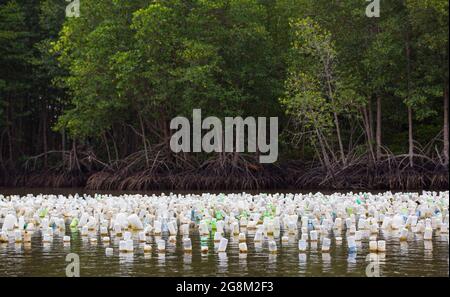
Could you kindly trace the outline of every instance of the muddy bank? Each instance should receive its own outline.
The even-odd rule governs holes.
[[[313,164],[296,161],[282,162],[278,164],[265,165],[245,159],[227,162],[216,160],[206,162],[195,168],[187,169],[161,166],[141,169],[133,169],[128,166],[124,166],[117,168],[106,168],[99,170],[50,170],[21,173],[3,174],[0,185],[4,187],[48,187],[53,188],[80,187],[89,190],[151,191],[159,190],[196,191],[241,190],[307,189],[328,190],[413,190],[430,189],[434,190],[449,189],[449,171],[447,166],[424,160],[416,160],[412,167],[400,157],[372,164],[364,160],[347,166],[336,166],[327,168]]]

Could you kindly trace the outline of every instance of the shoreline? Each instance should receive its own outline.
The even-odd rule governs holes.
[[[449,184],[448,168],[443,166],[433,168],[422,166],[390,169],[381,167],[371,168],[362,164],[357,164],[331,173],[320,166],[306,170],[306,166],[302,167],[287,164],[240,168],[229,167],[209,169],[200,168],[196,170],[140,170],[127,172],[123,170],[102,170],[87,172],[70,172],[50,170],[16,174],[1,178],[0,187],[9,188],[51,188],[82,189],[86,191],[169,191],[188,192],[203,191],[226,192],[241,191],[337,191],[341,190],[350,191],[375,191],[448,190]]]

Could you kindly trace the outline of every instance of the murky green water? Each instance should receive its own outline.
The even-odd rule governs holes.
[[[33,233],[31,244],[17,244],[13,242],[0,244],[0,276],[66,276],[66,256],[70,253],[77,253],[80,259],[81,276],[366,276],[366,269],[369,264],[380,269],[380,276],[449,276],[449,262],[448,235],[435,234],[432,244],[426,244],[420,235],[410,233],[407,242],[400,242],[397,234],[380,232],[379,239],[386,239],[386,253],[378,255],[377,259],[369,260],[368,237],[364,236],[356,254],[348,255],[344,233],[338,235],[344,237],[341,244],[336,244],[334,239],[336,235],[331,233],[331,249],[329,253],[322,253],[320,241],[316,244],[311,243],[307,253],[298,253],[298,236],[291,236],[288,243],[281,243],[281,236],[275,238],[278,248],[277,254],[269,254],[266,239],[260,247],[255,247],[253,240],[254,231],[247,230],[248,254],[239,254],[237,237],[226,234],[229,242],[226,254],[218,254],[214,248],[213,236],[209,241],[209,252],[206,256],[200,253],[200,238],[198,234],[191,233],[193,249],[192,255],[183,253],[181,236],[177,237],[175,244],[168,241],[165,254],[156,253],[156,236],[149,236],[149,242],[153,247],[152,254],[145,254],[135,234],[135,248],[133,254],[121,254],[118,250],[119,239],[111,236],[111,244],[103,244],[99,234],[91,232],[90,237],[97,237],[99,243],[92,245],[88,237],[82,237],[79,232],[72,233],[68,227],[66,233],[72,237],[70,245],[65,245],[62,238],[64,234],[55,233],[53,243],[43,245],[40,232]],[[105,254],[105,246],[114,247],[114,253],[110,257]],[[13,193],[22,194],[26,192],[11,191],[0,190],[2,194]],[[45,193],[41,190],[30,191],[26,193]],[[162,236],[166,241],[169,236]],[[65,191],[55,191],[59,194]]]

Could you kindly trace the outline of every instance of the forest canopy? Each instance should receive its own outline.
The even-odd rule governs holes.
[[[368,18],[365,13],[368,2],[360,0],[80,0],[80,16],[68,18],[65,12],[68,3],[62,0],[2,0],[0,4],[0,185],[55,186],[81,185],[96,189],[214,188],[326,187],[382,187],[417,188],[448,185],[449,138],[448,129],[448,0],[407,0],[381,1],[380,18]],[[193,109],[201,109],[205,116],[279,117],[280,155],[277,164],[265,167],[257,162],[258,153],[175,153],[170,150],[170,121],[177,116],[191,117]]]

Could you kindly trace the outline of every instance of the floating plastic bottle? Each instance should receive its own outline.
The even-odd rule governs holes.
[[[18,243],[22,242],[23,240],[22,236],[22,232],[19,230],[15,230],[14,233],[15,242]]]
[[[355,225],[352,225],[349,229],[349,231],[348,229],[349,234],[355,234],[356,233],[356,229]]]
[[[239,245],[239,249],[240,253],[247,253],[247,244],[245,242],[241,242]]]
[[[340,218],[336,218],[334,224],[334,229],[341,229],[342,227],[342,219]]]
[[[119,237],[122,236],[122,229],[120,225],[118,224],[117,223],[114,227],[114,229],[115,235]]]
[[[308,232],[308,228],[306,227],[302,227],[301,230],[302,235],[303,234],[307,234]]]
[[[177,234],[177,230],[175,225],[176,223],[172,221],[167,224],[169,233],[170,235],[175,236]]]
[[[166,244],[165,240],[161,239],[157,241],[157,248],[159,253],[161,253],[165,252],[166,248]]]
[[[26,243],[30,243],[31,241],[31,232],[25,231],[24,234],[24,242]]]
[[[180,231],[183,236],[189,236],[189,226],[188,224],[184,224],[180,226]]]
[[[350,230],[350,229],[353,225],[352,220],[351,218],[347,218],[345,221],[346,229],[349,230]]]
[[[8,236],[6,232],[2,231],[1,233],[0,231],[0,243],[7,243],[8,241]]]
[[[143,252],[148,254],[149,253],[153,252],[152,251],[152,246],[149,244],[144,244],[143,248]]]
[[[385,230],[391,227],[391,218],[389,217],[384,217],[383,220],[381,227],[381,228]]]
[[[132,237],[132,233],[128,231],[126,231],[123,236],[123,239],[126,241],[131,239]]]
[[[102,226],[101,228],[100,226],[100,234],[103,235],[107,235],[108,233],[107,227]]]
[[[192,246],[191,239],[189,238],[184,238],[183,241],[183,246],[184,252],[189,253],[193,252],[192,251]]]
[[[369,248],[370,252],[377,252],[378,248],[378,244],[377,241],[369,241]]]
[[[400,233],[400,241],[406,241],[408,236],[408,229],[404,228],[403,228]]]
[[[160,221],[155,221],[154,224],[154,232],[153,230],[154,235],[161,235],[162,231],[162,225]]]
[[[259,231],[257,231],[254,236],[254,242],[262,242],[263,238],[263,233]]]
[[[128,252],[127,242],[125,240],[121,240],[119,243],[119,252],[125,253]]]
[[[231,233],[234,235],[239,235],[240,231],[239,230],[239,224],[236,222],[235,222],[230,226],[231,230]]]
[[[307,250],[307,241],[303,239],[301,239],[300,241],[299,239],[298,245],[299,251],[303,252]]]
[[[276,253],[277,251],[277,246],[275,241],[274,240],[270,240],[268,244],[270,254],[271,253]]]
[[[48,234],[44,234],[43,237],[42,241],[44,242],[42,243],[51,243],[53,240],[52,236],[51,236]]]
[[[138,235],[139,242],[146,242],[147,239],[146,236],[145,232],[141,231],[143,232],[139,232]]]
[[[127,219],[128,223],[131,228],[131,229],[136,230],[142,230],[144,229],[143,225],[141,221],[137,215],[138,214],[131,214]]]
[[[240,234],[239,232],[239,238],[238,236],[239,242],[246,242],[246,237],[245,233],[241,232]]]
[[[247,228],[248,230],[252,230],[256,229],[257,222],[255,221],[248,221]]]
[[[358,230],[366,230],[367,228],[367,222],[364,218],[360,218],[358,222]]]
[[[383,240],[379,240],[377,243],[377,251],[382,253],[385,252],[386,252],[386,242]]]
[[[221,220],[222,221],[218,221],[216,224],[216,232],[223,234],[224,234],[224,232],[225,222]]]
[[[331,240],[328,238],[323,238],[322,245],[322,251],[325,252],[329,252],[331,244]]]
[[[218,232],[215,232],[214,235],[214,241],[215,243],[219,243],[222,237],[222,234]]]
[[[199,228],[199,232],[201,236],[205,235],[209,235],[209,229],[207,224],[205,223],[207,222],[200,222]]]
[[[432,240],[433,235],[433,231],[431,227],[426,227],[428,228],[425,228],[424,236],[424,240]]]
[[[113,248],[109,247],[105,248],[105,254],[108,256],[112,256],[113,254]]]
[[[313,230],[314,231],[310,231],[310,241],[314,242],[318,241],[318,235],[317,231]]]
[[[219,254],[221,252],[226,252],[227,247],[228,243],[228,239],[224,238],[221,238],[218,249]]]
[[[17,219],[14,215],[8,214],[5,218],[3,222],[2,229],[2,231],[6,232],[15,230],[14,229],[14,227],[17,223]]]
[[[377,234],[379,233],[378,224],[373,224],[371,225],[370,226],[370,233],[373,234]]]
[[[309,236],[308,233],[304,233],[301,235],[301,239],[307,241],[309,240]]]
[[[248,222],[247,218],[246,217],[242,217],[240,220],[239,224],[241,228],[247,228]]]
[[[25,228],[27,230],[25,231],[32,232],[35,230],[35,224],[31,222],[27,224]]]
[[[79,221],[78,218],[73,218],[70,224],[70,228],[77,228],[78,226]]]
[[[274,234],[274,227],[273,222],[269,221],[266,225],[265,228],[267,236],[268,234],[269,236]]]
[[[207,254],[209,250],[209,247],[206,245],[201,245],[201,253],[203,254]]]
[[[357,252],[356,241],[354,236],[351,236],[347,237],[348,252],[351,253],[355,253]]]
[[[413,227],[415,227],[417,225],[418,221],[418,217],[416,216],[411,216],[410,226]]]
[[[89,232],[88,226],[83,226],[81,230],[81,236],[88,236]]]

